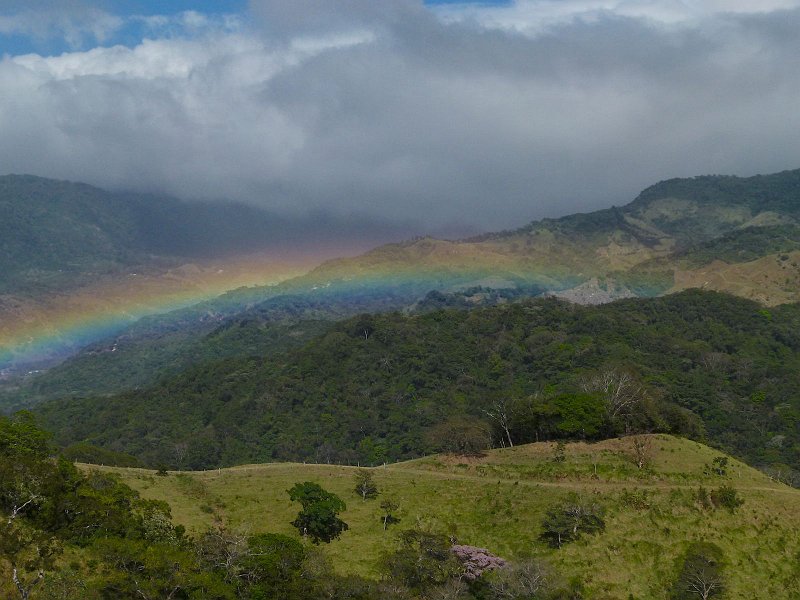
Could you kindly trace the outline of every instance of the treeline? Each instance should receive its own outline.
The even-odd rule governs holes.
[[[551,299],[529,300],[473,310],[437,310],[411,316],[395,313],[361,316],[340,322],[303,347],[275,357],[248,356],[201,363],[149,389],[107,398],[80,398],[46,404],[38,411],[61,445],[83,441],[136,456],[146,464],[195,469],[243,463],[288,460],[371,464],[414,457],[439,449],[431,432],[457,418],[487,428],[494,444],[564,438],[595,439],[638,431],[665,431],[703,439],[754,464],[789,473],[800,466],[800,400],[799,396],[800,307],[791,304],[766,311],[759,304],[719,293],[692,291],[661,298],[625,300],[598,307],[582,307]],[[496,415],[498,407],[508,410],[507,424]]]

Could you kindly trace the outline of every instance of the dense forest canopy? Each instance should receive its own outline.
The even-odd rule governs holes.
[[[800,466],[798,375],[800,306],[788,305],[768,310],[753,302],[713,292],[692,291],[661,298],[625,300],[597,307],[582,307],[554,299],[524,300],[471,310],[442,308],[449,296],[433,294],[414,314],[391,313],[359,316],[330,325],[329,330],[301,347],[281,355],[236,357],[201,363],[150,388],[107,398],[75,398],[45,404],[38,410],[61,444],[83,441],[133,455],[149,464],[161,463],[191,469],[258,461],[293,460],[371,464],[413,457],[438,449],[430,430],[457,417],[484,423],[494,444],[564,438],[596,439],[636,431],[667,431],[704,439],[756,465],[796,469]],[[636,397],[635,404],[615,408],[614,397],[624,392]],[[510,413],[506,423],[496,417],[498,406]],[[246,323],[227,334],[248,336]]]

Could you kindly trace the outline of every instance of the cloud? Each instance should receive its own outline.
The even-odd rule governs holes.
[[[80,48],[86,43],[102,43],[123,26],[124,20],[90,3],[79,0],[66,0],[56,3],[45,0],[6,0],[0,8],[0,35],[18,35],[30,37],[40,43],[53,38],[63,39],[72,48]]]
[[[497,5],[475,4],[450,4],[437,7],[437,12],[446,20],[453,22],[475,21],[486,27],[509,29],[536,35],[556,26],[575,21],[590,21],[610,15],[646,20],[653,24],[672,24],[703,20],[722,14],[763,14],[800,7],[800,0],[704,0],[700,1],[686,0],[518,0],[507,4]]]
[[[118,46],[48,57],[33,55],[10,57],[0,62],[0,162],[5,170],[80,180],[116,189],[162,191],[184,197],[237,199],[288,212],[323,210],[417,220],[431,228],[459,222],[481,229],[512,227],[538,217],[627,203],[641,188],[662,178],[709,173],[748,174],[800,167],[800,143],[796,100],[800,95],[800,10],[793,1],[731,2],[562,0],[549,2],[520,0],[509,7],[427,9],[416,1],[376,2],[368,0],[253,1],[248,18],[207,27],[201,15],[183,16],[200,25],[196,31],[160,35],[129,48]]]

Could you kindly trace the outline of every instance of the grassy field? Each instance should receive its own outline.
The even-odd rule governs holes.
[[[164,478],[146,470],[109,468],[145,497],[166,500],[172,507],[174,518],[191,532],[200,532],[216,519],[253,532],[267,531],[296,534],[289,523],[298,512],[285,491],[296,482],[314,481],[343,497],[348,506],[342,517],[351,527],[341,538],[324,548],[340,572],[377,576],[377,558],[393,545],[396,531],[420,525],[450,534],[463,543],[486,547],[496,554],[512,560],[528,556],[544,556],[566,574],[582,576],[591,599],[665,598],[677,571],[676,562],[691,540],[709,540],[721,546],[726,554],[727,598],[800,598],[800,491],[778,484],[740,462],[730,458],[724,477],[708,469],[719,452],[689,440],[657,435],[648,437],[650,467],[641,470],[633,463],[631,439],[566,444],[563,461],[555,461],[556,445],[543,443],[491,451],[486,457],[471,459],[437,456],[371,469],[381,492],[379,500],[362,500],[353,492],[354,467],[293,464],[252,465],[207,472],[171,473]],[[574,491],[606,507],[606,531],[554,551],[538,539],[545,508]],[[734,486],[746,503],[734,513],[722,508],[703,508],[695,497],[699,486],[712,490],[722,485]],[[380,498],[394,498],[400,506],[400,522],[384,533],[380,517]]]

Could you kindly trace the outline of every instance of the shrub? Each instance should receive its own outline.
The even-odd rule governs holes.
[[[714,506],[726,508],[732,513],[744,503],[744,501],[739,495],[736,489],[730,486],[724,485],[719,488],[711,492],[710,498]]]
[[[602,507],[595,503],[586,502],[576,495],[572,495],[565,501],[548,509],[543,520],[541,537],[552,547],[559,548],[564,544],[579,539],[583,533],[593,534],[605,531],[604,511]]]

